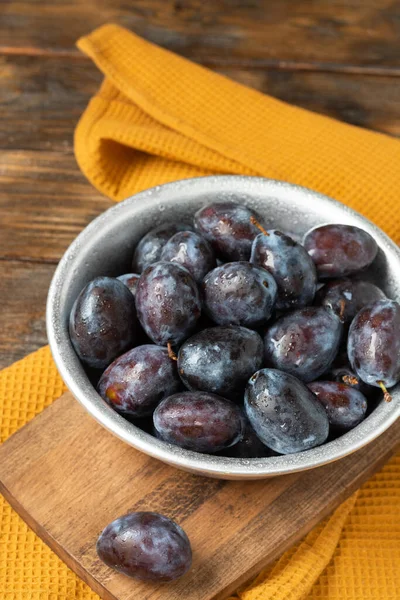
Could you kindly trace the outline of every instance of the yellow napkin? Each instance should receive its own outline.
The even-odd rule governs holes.
[[[398,211],[400,143],[389,137],[361,130],[283,103],[228,80],[149,43],[116,26],[104,26],[77,44],[93,59],[106,77],[98,95],[92,99],[77,128],[75,142],[76,157],[83,172],[96,187],[115,200],[120,200],[142,189],[177,179],[217,173],[236,173],[268,176],[302,184],[337,198],[370,217],[394,239],[400,242],[400,222]],[[400,598],[400,458],[395,458],[300,543],[238,593],[241,600],[382,600]],[[0,500],[0,600],[93,600],[99,598],[53,554],[18,517],[4,500]],[[46,347],[0,372],[0,437],[2,441],[60,395],[64,387]]]
[[[76,130],[75,143],[76,158],[84,174],[99,190],[115,200],[121,200],[140,190],[172,180],[217,173],[235,173],[265,176],[297,183],[330,195],[370,217],[396,241],[400,243],[400,218],[396,218],[400,202],[400,144],[397,140],[336,121],[287,104],[236,83],[158,47],[117,26],[109,25],[100,28],[78,42],[78,47],[90,56],[105,76],[101,89],[91,101]]]

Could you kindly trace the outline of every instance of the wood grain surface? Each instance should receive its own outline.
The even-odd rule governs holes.
[[[4,308],[0,313],[0,368],[44,344],[44,304],[48,282],[55,265],[70,242],[90,220],[110,205],[110,201],[100,195],[83,179],[73,158],[73,130],[80,115],[101,81],[101,75],[75,47],[75,39],[107,21],[118,23],[155,42],[253,87],[289,102],[351,123],[397,136],[400,132],[400,5],[393,0],[322,0],[318,2],[283,0],[215,0],[211,3],[197,0],[139,0],[129,3],[118,0],[46,0],[3,0],[0,4],[0,291]],[[18,302],[10,295],[18,294]]]
[[[400,67],[399,8],[397,0],[321,0],[317,2],[285,0],[216,0],[209,2],[198,0],[137,0],[128,3],[123,0],[93,0],[85,2],[78,0],[28,0],[24,2],[15,0],[4,3],[0,29],[0,41],[3,52],[12,53],[18,52],[43,55],[80,56],[74,46],[76,39],[104,23],[113,22],[123,25],[150,40],[204,64],[284,68],[295,66],[306,69],[366,69],[370,72],[398,72]]]
[[[22,358],[28,353],[37,349],[47,343],[44,308],[48,289],[55,267],[54,265],[40,262],[7,260],[8,261],[0,261],[1,279],[0,288],[2,297],[1,306],[0,355],[4,361],[10,364]]]
[[[400,441],[400,422],[394,425],[373,443],[340,461],[307,472],[252,482],[226,481],[195,476],[165,465],[131,448],[100,427],[71,396],[67,393],[3,444],[0,450],[0,491],[36,533],[105,600],[222,600],[299,539],[357,488],[393,454]],[[135,510],[150,510],[163,513],[181,524],[190,538],[193,550],[193,567],[186,576],[174,583],[160,586],[130,579],[111,570],[98,559],[95,550],[96,539],[102,529],[117,516]]]

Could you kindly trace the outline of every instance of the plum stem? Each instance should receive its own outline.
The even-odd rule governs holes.
[[[356,385],[360,382],[359,381],[355,376],[345,375],[342,377],[343,382],[349,385]]]
[[[172,348],[172,347],[170,342],[167,343],[168,354],[169,358],[175,361],[177,361],[177,357],[176,354]]]
[[[387,402],[391,402],[392,400],[392,398],[385,385],[383,381],[379,380],[376,382],[382,390],[384,394],[384,400]]]
[[[344,315],[346,304],[345,300],[344,299],[340,299],[339,302],[340,309],[339,316],[340,319],[343,323],[344,319]]]
[[[264,235],[269,236],[269,234],[266,230],[257,219],[253,216],[251,216],[250,219],[251,223],[257,227]]]

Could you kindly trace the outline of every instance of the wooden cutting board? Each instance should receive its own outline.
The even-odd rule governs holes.
[[[131,448],[102,429],[67,392],[51,406],[10,438],[0,449],[0,491],[28,524],[68,565],[103,598],[110,600],[222,600],[298,540],[356,489],[393,454],[400,440],[400,423],[396,424],[374,442],[352,455],[330,465],[299,474],[277,477],[255,482],[224,481],[196,476],[172,468]],[[133,580],[114,572],[98,560],[95,550],[97,535],[110,521],[124,513],[135,510],[152,510],[170,516],[183,526],[191,541],[194,554],[193,567],[185,577],[172,584],[155,585]]]

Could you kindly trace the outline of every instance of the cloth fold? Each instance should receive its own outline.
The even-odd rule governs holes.
[[[116,25],[105,25],[79,41],[77,46],[93,60],[105,76],[101,89],[90,102],[76,129],[75,150],[77,160],[83,172],[99,190],[116,200],[121,200],[143,189],[177,179],[219,173],[234,173],[263,176],[293,182],[316,190],[338,199],[370,217],[396,241],[400,242],[400,219],[394,219],[393,214],[399,204],[400,174],[400,143],[396,139],[339,122],[285,103],[239,84],[148,42]]]
[[[78,41],[78,45],[96,64],[106,77],[98,94],[91,100],[76,129],[75,150],[78,163],[89,180],[102,192],[115,200],[121,200],[143,189],[178,179],[220,173],[233,173],[271,177],[307,186],[340,200],[371,218],[396,241],[400,242],[399,196],[400,182],[400,143],[393,138],[353,127],[284,103],[222,77],[154,45],[115,25],[107,25]],[[312,530],[307,536],[249,584],[238,590],[235,600],[392,600],[400,598],[400,457],[396,457],[330,516]],[[35,536],[4,500],[0,498],[0,599],[9,600],[94,600],[98,597]],[[0,437],[2,441],[62,394],[64,386],[46,347],[0,372]]]

